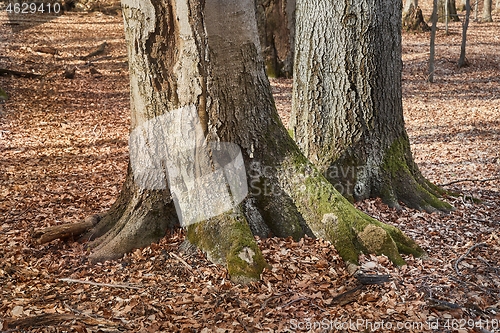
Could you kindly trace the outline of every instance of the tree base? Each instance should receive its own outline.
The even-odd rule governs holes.
[[[415,8],[412,4],[408,11],[403,14],[403,30],[407,31],[420,32],[426,32],[432,30],[425,21],[421,9],[418,7]]]

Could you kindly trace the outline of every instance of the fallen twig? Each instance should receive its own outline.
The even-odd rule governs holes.
[[[296,302],[304,300],[308,300],[310,298],[304,297],[301,297],[297,298],[288,302],[281,306],[282,309]]]
[[[34,73],[24,72],[6,69],[4,68],[0,68],[0,75],[13,75],[18,77],[33,78],[39,78],[43,76],[44,75]]]
[[[265,300],[261,307],[261,311],[262,310],[267,307],[267,303],[270,302],[270,301],[285,295],[291,294],[294,293],[290,291],[288,292],[280,293],[276,295],[272,296]]]
[[[447,186],[458,183],[463,182],[485,182],[489,181],[498,180],[500,179],[500,177],[492,177],[494,178],[478,179],[463,179],[454,181],[447,183],[437,185],[442,187],[444,186]]]
[[[461,276],[463,274],[459,271],[458,264],[462,261],[463,261],[468,254],[476,248],[478,247],[487,246],[487,244],[485,243],[479,243],[474,245],[466,251],[466,253],[459,257],[456,261],[454,265],[455,270],[457,274],[457,275]]]
[[[243,318],[237,317],[237,321],[241,324],[239,325],[242,325],[246,332],[251,333],[251,332],[244,323],[242,319]]]
[[[141,287],[132,286],[128,285],[118,284],[98,283],[96,282],[83,280],[79,280],[68,278],[62,278],[58,280],[60,281],[72,283],[88,284],[90,285],[106,287],[117,288],[137,289],[141,289]]]
[[[191,272],[193,271],[193,269],[186,261],[176,254],[172,252],[168,253],[179,261]]]

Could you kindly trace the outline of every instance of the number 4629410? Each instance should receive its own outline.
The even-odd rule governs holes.
[[[61,5],[57,2],[52,4],[50,3],[39,3],[31,2],[33,3],[24,2],[22,3],[9,3],[6,8],[7,13],[12,14],[33,14],[38,13],[55,14],[59,14],[61,11]]]

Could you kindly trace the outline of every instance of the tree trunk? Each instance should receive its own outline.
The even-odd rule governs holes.
[[[403,12],[403,29],[406,31],[424,32],[430,30],[430,28],[425,21],[421,10],[418,6],[418,0],[407,0],[404,7]]]
[[[466,2],[465,0],[461,0],[460,3],[457,8],[457,11],[464,11],[466,7],[464,6],[466,6],[465,2]]]
[[[457,12],[455,0],[439,0],[438,3],[438,16],[439,22],[445,22],[446,18],[448,18],[448,21],[452,21],[456,22],[460,21]],[[446,12],[446,2],[447,1],[448,9]]]
[[[205,252],[210,260],[226,265],[233,280],[241,282],[258,279],[266,264],[252,235],[300,238],[305,235],[321,237],[332,242],[346,261],[355,263],[361,251],[385,254],[398,265],[405,263],[399,253],[424,254],[420,248],[397,228],[383,224],[357,210],[339,194],[302,154],[281,123],[275,107],[259,48],[254,4],[251,0],[189,1],[143,1],[122,0],[130,69],[131,89],[132,131],[130,141],[130,163],[127,179],[119,198],[94,231],[96,249],[90,258],[95,261],[117,258],[134,248],[144,246],[162,237],[167,229],[179,223],[187,229],[187,239]],[[246,170],[241,180],[240,170]]]
[[[427,77],[428,82],[432,83],[434,82],[435,60],[435,38],[436,34],[438,17],[437,16],[437,12],[438,0],[433,0],[433,9],[431,17],[432,25],[431,29],[430,44],[430,51],[428,67],[428,79]]]
[[[361,0],[358,6],[348,6],[345,2],[303,1],[297,5],[297,32],[295,75],[291,123],[291,131],[300,148],[335,187],[347,198],[357,200],[373,197],[381,197],[388,205],[398,207],[398,199],[411,207],[433,211],[437,209],[447,210],[452,207],[436,199],[439,189],[424,178],[413,160],[403,118],[401,82],[402,65],[401,56],[401,9],[399,0],[378,1],[374,0]]]
[[[466,50],[467,32],[469,23],[470,13],[470,0],[466,0],[466,12],[465,19],[463,25],[462,36],[461,49],[460,56],[458,62],[458,67],[460,68],[468,66],[468,62],[466,58]]]
[[[295,0],[255,0],[259,35],[267,74],[271,77],[291,77],[293,73],[293,54],[295,38]]]
[[[492,0],[484,0],[483,7],[483,16],[482,18],[483,22],[491,22],[493,21],[492,16]]]

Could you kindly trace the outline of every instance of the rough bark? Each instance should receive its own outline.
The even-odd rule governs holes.
[[[448,21],[452,21],[456,22],[460,21],[457,12],[455,0],[439,0],[438,3],[438,18],[439,22],[445,22],[446,18],[447,17],[448,17]],[[448,2],[447,15],[446,14],[446,1]]]
[[[483,12],[482,21],[485,22],[491,22],[493,21],[492,16],[492,0],[484,0],[483,5]]]
[[[295,0],[255,0],[257,23],[263,56],[267,74],[271,77],[291,77],[293,73],[293,54],[295,38]]]
[[[252,235],[300,238],[305,235],[322,237],[332,242],[346,261],[355,263],[361,251],[385,254],[398,265],[405,263],[399,253],[424,254],[418,245],[396,228],[381,223],[354,208],[315,168],[303,155],[282,124],[276,110],[260,53],[254,3],[249,0],[195,1],[181,0],[174,2],[123,0],[123,7],[130,68],[131,87],[132,131],[130,142],[131,161],[126,182],[116,203],[93,231],[93,236],[102,236],[93,243],[97,246],[91,257],[94,261],[116,258],[136,247],[144,246],[162,237],[166,229],[173,227],[179,222],[187,229],[187,239],[205,252],[210,260],[227,266],[232,279],[241,282],[258,279],[266,264]],[[248,194],[240,204],[228,175],[221,182],[231,190],[232,206],[211,216],[204,214],[224,203],[214,187],[217,183],[207,183],[205,177],[217,171],[217,166],[231,165],[228,161],[240,153],[246,172],[244,181],[248,187]],[[187,174],[201,181],[200,193],[185,195],[177,190],[188,183],[179,180]],[[216,148],[225,144],[237,144],[237,149],[226,155]],[[190,212],[178,208],[185,202],[192,203]],[[194,111],[198,120],[192,123],[183,121],[192,117]],[[190,160],[189,149],[194,144],[194,160]]]
[[[425,21],[421,10],[418,6],[418,0],[407,0],[403,12],[403,29],[406,31],[423,32],[430,31],[430,28]]]
[[[399,0],[378,1],[372,0],[359,1],[358,6],[349,6],[343,2],[299,1],[297,8],[297,34],[294,87],[291,123],[291,134],[306,155],[338,190],[351,200],[360,200],[370,197],[380,197],[391,206],[399,207],[399,200],[411,207],[432,211],[439,209],[447,210],[451,207],[437,199],[439,189],[424,179],[413,160],[403,118],[401,83],[402,64],[401,57],[401,5]]]

